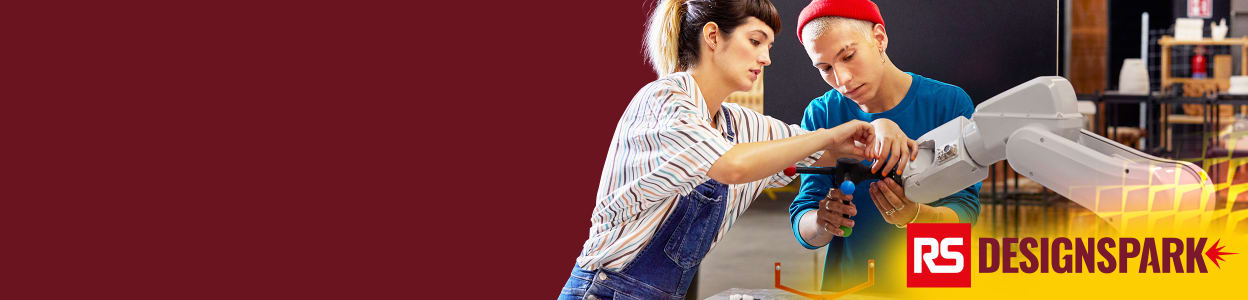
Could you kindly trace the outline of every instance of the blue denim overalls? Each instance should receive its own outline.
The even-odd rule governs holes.
[[[678,203],[656,232],[631,262],[617,272],[602,269],[587,271],[575,265],[558,299],[683,299],[701,261],[706,255],[720,228],[726,208],[728,185],[709,179],[688,194],[678,198]],[[725,137],[731,142],[735,137],[730,118],[724,118],[727,123]]]

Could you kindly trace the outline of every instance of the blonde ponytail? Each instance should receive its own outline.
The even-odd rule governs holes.
[[[645,45],[647,58],[659,77],[681,71],[679,52],[681,23],[686,12],[685,4],[686,0],[660,0],[649,20],[647,26]]]

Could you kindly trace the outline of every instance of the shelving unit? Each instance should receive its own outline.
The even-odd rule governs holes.
[[[1186,46],[1197,46],[1201,45],[1210,46],[1239,46],[1241,49],[1240,55],[1241,69],[1240,75],[1248,75],[1248,60],[1243,59],[1244,53],[1248,52],[1248,37],[1228,38],[1219,41],[1206,38],[1206,39],[1195,41],[1179,41],[1170,36],[1164,36],[1157,41],[1161,48],[1160,81],[1163,89],[1174,83],[1184,83],[1195,82],[1204,83],[1216,81],[1212,78],[1201,79],[1178,77],[1172,77],[1170,70],[1170,47],[1183,45]]]
[[[1240,75],[1248,75],[1248,60],[1244,56],[1248,51],[1248,37],[1227,38],[1222,40],[1214,40],[1209,38],[1193,41],[1179,41],[1170,36],[1164,36],[1157,41],[1161,48],[1160,77],[1161,87],[1163,91],[1169,88],[1172,84],[1180,83],[1184,85],[1186,95],[1180,96],[1197,96],[1208,97],[1209,91],[1224,92],[1229,88],[1228,82],[1223,82],[1211,73],[1209,78],[1172,77],[1170,53],[1172,46],[1240,46]],[[1162,132],[1162,144],[1171,149],[1170,132],[1169,124],[1203,124],[1210,118],[1215,118],[1223,124],[1233,121],[1231,114],[1206,116],[1203,112],[1198,115],[1192,114],[1171,114],[1169,105],[1161,105],[1160,109],[1165,121],[1166,128]],[[1189,88],[1195,88],[1202,94],[1190,93]],[[1192,103],[1189,109],[1197,108],[1205,109]],[[1225,111],[1229,113],[1235,111],[1228,106]],[[1239,109],[1243,111],[1248,108],[1241,105]],[[1214,72],[1223,73],[1215,68]]]

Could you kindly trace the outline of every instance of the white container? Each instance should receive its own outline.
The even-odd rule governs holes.
[[[1139,95],[1147,95],[1150,89],[1149,82],[1149,76],[1146,65],[1142,59],[1133,58],[1124,59],[1119,78],[1118,92],[1122,94]]]
[[[1230,87],[1227,93],[1234,95],[1248,95],[1248,76],[1230,76]]]
[[[1203,19],[1189,18],[1178,18],[1175,22],[1175,40],[1182,41],[1197,41],[1203,39],[1203,27],[1204,21]]]

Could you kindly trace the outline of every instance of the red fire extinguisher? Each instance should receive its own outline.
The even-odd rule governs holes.
[[[1195,54],[1191,60],[1192,74],[1192,78],[1208,78],[1206,59],[1204,55],[1206,49],[1202,46],[1197,46],[1195,49]]]

